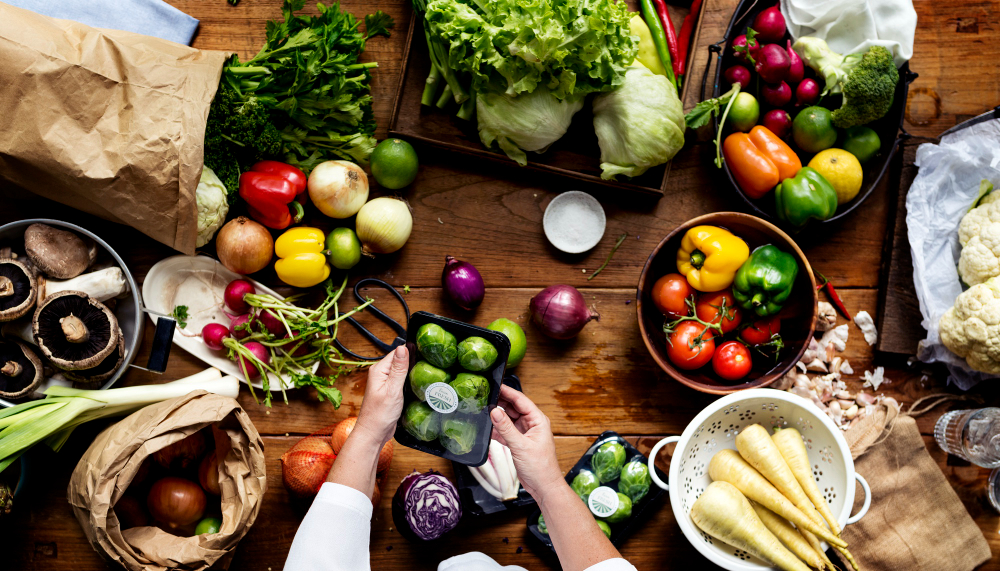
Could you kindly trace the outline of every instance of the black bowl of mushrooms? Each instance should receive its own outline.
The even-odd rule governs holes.
[[[73,384],[82,388],[109,388],[122,375],[133,358],[141,338],[143,321],[136,283],[122,260],[108,244],[92,233],[74,224],[53,220],[31,219],[0,226],[0,406],[9,406],[38,394],[51,383]]]

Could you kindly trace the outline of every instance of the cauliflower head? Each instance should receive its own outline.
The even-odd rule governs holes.
[[[989,193],[983,200],[980,205],[968,212],[963,218],[959,227],[959,240],[962,247],[958,268],[961,279],[970,286],[980,284],[993,277],[1000,275],[1000,200],[1000,193]]]
[[[939,324],[940,334],[943,344],[954,353],[965,360],[972,369],[990,374],[1000,375],[1000,277],[993,277],[983,283],[973,286],[958,296],[953,306],[941,318]]]
[[[196,247],[201,247],[207,244],[214,236],[216,232],[224,222],[229,209],[227,197],[226,187],[212,169],[204,165],[202,174],[196,190],[197,216],[197,236]]]

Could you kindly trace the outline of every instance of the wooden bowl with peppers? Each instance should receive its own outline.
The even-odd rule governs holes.
[[[651,253],[641,273],[638,285],[637,313],[641,336],[654,361],[670,376],[690,388],[710,394],[727,394],[745,389],[767,387],[795,366],[814,334],[817,300],[816,278],[803,252],[787,234],[767,221],[744,213],[718,212],[691,219],[667,235]]]

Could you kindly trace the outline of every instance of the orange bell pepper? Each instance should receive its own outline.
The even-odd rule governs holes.
[[[765,127],[759,125],[752,128],[749,134],[737,132],[729,135],[723,143],[723,154],[736,181],[747,195],[755,199],[761,198],[783,180],[794,176],[802,167],[800,159],[788,145]]]

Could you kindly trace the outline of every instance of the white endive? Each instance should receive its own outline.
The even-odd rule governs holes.
[[[517,498],[519,491],[520,485],[509,448],[491,439],[488,461],[480,467],[469,467],[470,471],[479,483],[488,493],[502,501],[512,500]]]

